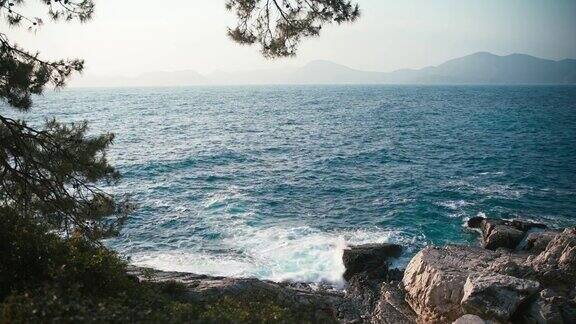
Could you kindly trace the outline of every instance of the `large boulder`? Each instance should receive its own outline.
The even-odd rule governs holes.
[[[400,257],[402,253],[402,246],[395,244],[384,243],[380,244],[369,244],[350,247],[344,250],[343,261],[345,268],[344,279],[350,281],[353,276],[360,275],[364,276],[370,279],[384,279],[388,277],[388,270],[391,259]]]
[[[478,316],[484,320],[499,322],[554,323],[576,323],[576,229],[567,229],[562,232],[549,231],[529,232],[535,229],[525,223],[510,223],[516,230],[526,230],[528,235],[524,241],[524,245],[513,250],[500,248],[495,251],[476,247],[450,245],[443,247],[427,247],[418,253],[410,262],[404,274],[403,281],[406,292],[406,300],[416,313],[420,322],[448,323],[459,319],[461,323],[467,318],[460,318],[467,314]]]
[[[530,280],[516,278],[511,276],[491,273],[477,276],[473,275],[469,276],[464,286],[463,295],[461,302],[462,308],[465,312],[478,315],[484,318],[488,318],[503,321],[508,321],[517,310],[520,305],[539,290],[540,286],[538,282]]]
[[[504,220],[479,217],[473,217],[468,222],[468,227],[478,229],[482,232],[482,244],[484,248],[494,250],[501,248],[514,249],[522,242],[528,231],[535,229],[543,229],[547,227],[543,224],[542,224],[519,220]]]
[[[576,281],[576,228],[566,229],[561,233],[556,235],[547,245],[544,251],[533,257],[528,258],[526,265],[532,269],[532,276],[536,278],[547,287],[551,287],[560,293],[567,294],[574,289]]]
[[[443,247],[426,247],[413,258],[405,270],[403,281],[406,292],[406,299],[409,304],[423,322],[430,322],[449,323],[468,313],[462,306],[462,301],[465,295],[465,286],[469,278],[474,278],[484,274],[496,274],[509,275],[523,272],[521,265],[525,260],[526,256],[513,254],[502,251],[492,251],[477,247],[453,245]],[[484,313],[478,311],[476,315],[483,315]]]
[[[445,247],[426,247],[415,255],[406,268],[403,279],[403,283],[406,290],[406,300],[418,315],[420,320],[426,322],[451,322],[465,314],[460,304],[464,294],[463,289],[469,275],[474,272],[479,272],[486,268],[498,257],[498,253],[480,248],[450,245]]]

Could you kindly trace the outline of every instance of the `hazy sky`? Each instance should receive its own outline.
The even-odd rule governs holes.
[[[97,8],[95,19],[86,24],[47,23],[36,35],[20,30],[8,30],[9,35],[21,45],[29,49],[36,49],[49,57],[81,57],[87,60],[87,73],[99,75],[132,75],[150,71],[195,70],[203,73],[219,70],[229,71],[268,68],[288,65],[299,66],[316,59],[329,60],[359,69],[381,71],[388,71],[400,68],[415,68],[442,63],[446,60],[480,51],[487,51],[499,54],[524,53],[551,59],[576,58],[576,0],[358,0],[362,10],[362,17],[357,23],[325,28],[320,38],[304,40],[296,58],[271,61],[262,58],[257,47],[239,46],[226,37],[226,27],[234,24],[234,16],[223,8],[225,0],[166,0],[161,2],[148,0],[96,0]],[[34,0],[30,0],[27,9],[35,12]]]

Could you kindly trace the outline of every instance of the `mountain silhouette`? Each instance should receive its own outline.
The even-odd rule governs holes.
[[[303,67],[235,72],[217,72],[206,75],[202,75],[194,71],[154,72],[130,78],[114,77],[93,77],[87,76],[75,81],[73,86],[175,86],[198,85],[231,85],[254,84],[576,84],[576,59],[568,59],[554,61],[523,54],[514,54],[501,56],[485,52],[477,53],[450,60],[442,64],[418,69],[403,69],[391,72],[375,72],[358,70],[332,62],[323,60],[312,61]]]

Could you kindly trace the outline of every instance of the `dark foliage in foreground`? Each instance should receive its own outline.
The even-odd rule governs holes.
[[[269,296],[241,296],[226,298],[212,304],[200,304],[186,300],[185,287],[177,283],[146,283],[128,275],[125,262],[99,243],[100,239],[117,233],[131,207],[129,203],[120,202],[97,187],[98,183],[115,181],[120,176],[108,162],[106,152],[113,140],[113,133],[90,137],[86,123],[64,124],[49,119],[41,130],[30,126],[25,122],[7,117],[0,108],[0,323],[52,322],[56,323],[83,322],[112,323],[140,322],[153,323],[271,323],[309,322],[306,312],[292,311]],[[235,11],[239,20],[238,27],[228,32],[235,41],[246,44],[260,43],[265,57],[293,56],[300,38],[318,35],[323,24],[334,22],[339,23],[355,20],[359,14],[358,7],[345,0],[270,0],[228,0],[227,8]],[[15,110],[26,111],[32,107],[32,96],[41,94],[46,87],[63,88],[71,74],[83,71],[84,61],[79,59],[48,61],[41,59],[38,53],[30,52],[14,44],[0,31],[0,100]],[[92,17],[95,3],[91,0],[41,0],[52,20],[85,22]],[[25,0],[0,0],[0,18],[13,27],[25,27],[33,31],[44,23],[42,19],[28,17],[21,13]]]
[[[28,217],[33,217],[56,230],[68,235],[72,232],[80,233],[89,238],[96,239],[115,234],[123,221],[128,204],[117,204],[112,197],[95,186],[96,181],[115,181],[120,175],[107,163],[106,150],[113,140],[112,134],[88,137],[86,123],[64,125],[52,120],[47,122],[44,128],[40,131],[30,127],[24,122],[0,116],[0,206],[11,208]],[[110,215],[117,216],[110,219]]]
[[[43,129],[34,128],[21,121],[4,117],[0,110],[0,206],[11,208],[52,226],[56,230],[67,233],[80,232],[85,236],[96,240],[116,233],[123,222],[130,205],[125,202],[120,204],[110,195],[98,189],[97,182],[117,180],[118,174],[106,159],[106,151],[114,138],[111,133],[91,137],[87,135],[87,124],[65,125],[54,120],[48,121]],[[264,56],[273,57],[294,55],[301,38],[319,35],[323,24],[353,21],[359,16],[358,6],[346,0],[227,0],[226,7],[236,13],[238,20],[237,28],[229,30],[229,34],[235,41],[245,44],[261,43]],[[0,99],[16,110],[26,111],[32,106],[32,95],[41,94],[47,85],[61,89],[72,74],[83,70],[84,62],[79,59],[48,61],[41,59],[38,53],[30,52],[11,42],[6,35],[0,32]],[[93,0],[61,1],[42,0],[50,18],[56,20],[87,22],[93,15],[95,6]],[[32,30],[39,28],[43,23],[41,18],[27,16],[19,12],[27,2],[23,0],[0,0],[0,17],[13,27],[26,27]]]
[[[5,117],[0,110],[0,207],[13,209],[24,217],[31,217],[44,224],[50,229],[69,235],[73,232],[94,240],[115,234],[123,222],[129,207],[128,203],[119,203],[110,195],[98,189],[96,183],[116,181],[119,175],[109,163],[106,157],[106,151],[113,141],[113,134],[105,134],[98,136],[89,136],[87,124],[63,124],[53,120],[48,120],[42,129],[31,127],[23,121]],[[41,94],[46,86],[63,87],[73,72],[80,72],[84,65],[82,60],[76,59],[49,61],[40,59],[38,53],[31,53],[10,42],[5,34],[0,33],[0,99],[16,110],[27,111],[32,105],[32,95]],[[76,1],[42,1],[52,19],[69,21],[76,19],[83,22],[91,18],[95,7],[91,0]],[[39,18],[29,18],[19,11],[25,2],[21,0],[15,1],[0,0],[0,17],[13,27],[37,28],[44,22]]]
[[[211,304],[200,304],[187,301],[183,285],[175,282],[157,283],[144,283],[126,274],[126,264],[112,252],[80,236],[65,239],[55,234],[47,234],[47,228],[31,219],[0,207],[0,323],[35,322],[108,322],[119,323],[136,322],[159,323],[179,323],[188,322],[209,323],[292,322],[302,320],[294,317],[302,314],[292,314],[284,307],[274,302],[268,296],[245,298],[226,298]]]

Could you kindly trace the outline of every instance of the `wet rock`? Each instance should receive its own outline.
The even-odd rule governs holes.
[[[397,269],[389,269],[390,259],[399,257],[402,253],[402,247],[395,244],[367,244],[369,245],[353,246],[344,251],[343,260],[346,270],[344,274],[347,284],[345,298],[349,306],[351,305],[358,317],[362,318],[364,322],[381,323],[393,323],[388,321],[403,323],[413,323],[408,316],[401,312],[407,310],[399,306],[403,304],[409,308],[405,302],[392,298],[399,295],[398,284],[403,276],[403,272]]]
[[[576,229],[557,231],[542,229],[542,225],[520,221],[506,221],[477,218],[469,220],[469,226],[482,229],[484,245],[489,248],[453,245],[441,247],[428,246],[415,255],[404,272],[389,268],[390,259],[401,256],[402,247],[392,244],[375,244],[352,247],[344,251],[343,259],[346,269],[347,286],[345,291],[332,290],[328,288],[314,289],[303,283],[277,283],[254,279],[225,278],[166,272],[155,272],[153,281],[175,280],[186,284],[188,299],[200,302],[215,301],[227,296],[242,298],[260,296],[273,301],[295,312],[306,312],[306,316],[312,323],[336,320],[346,323],[498,323],[576,323]],[[521,246],[516,243],[521,235]],[[135,273],[141,278],[143,274]]]
[[[494,224],[490,223],[486,223],[483,227],[483,245],[485,249],[495,250],[499,248],[515,249],[518,244],[523,240],[525,233],[517,229],[504,225]]]
[[[467,222],[467,226],[470,228],[479,229],[481,229],[482,224],[486,219],[487,218],[483,217],[477,216],[479,217],[474,217],[470,218]]]
[[[499,248],[514,249],[521,243],[529,230],[537,228],[542,229],[547,227],[543,224],[530,222],[519,220],[508,220],[492,219],[480,217],[472,217],[467,224],[470,228],[475,228],[481,230],[482,234],[482,244],[485,249],[495,250]]]
[[[389,264],[392,258],[397,258],[401,256],[402,252],[402,246],[395,244],[382,243],[384,244],[370,244],[357,246],[353,246],[344,250],[343,260],[346,270],[344,274],[344,279],[348,281],[355,275],[361,275],[366,276],[371,279],[387,278]]]
[[[509,320],[523,302],[538,291],[540,284],[536,281],[521,279],[506,275],[496,274],[486,274],[478,276],[471,275],[467,280],[464,286],[463,295],[461,302],[462,308],[466,313],[478,315],[483,318],[504,321]]]
[[[543,230],[548,228],[548,226],[542,223],[538,223],[524,220],[520,219],[514,219],[516,220],[507,221],[510,225],[525,232],[535,229],[538,229]]]

